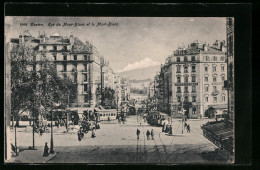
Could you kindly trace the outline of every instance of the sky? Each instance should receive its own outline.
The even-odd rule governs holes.
[[[88,41],[92,43],[104,57],[105,59],[109,60],[110,65],[114,72],[118,72],[127,71],[139,68],[163,64],[166,58],[172,54],[178,47],[184,45],[186,46],[196,40],[209,44],[213,44],[217,40],[226,40],[226,18],[199,18],[187,17],[183,18],[165,17],[5,17],[5,23],[11,25],[10,32],[5,32],[12,38],[16,38],[27,29],[33,36],[37,37],[40,31],[42,34],[44,32],[49,36],[56,32],[63,36],[69,36],[72,34],[82,40],[83,42]],[[38,24],[44,24],[39,26],[31,26],[31,23]],[[86,24],[79,26],[75,26],[75,23]],[[109,22],[114,24],[108,27]],[[102,26],[97,24],[102,22]],[[67,26],[63,24],[67,22]]]

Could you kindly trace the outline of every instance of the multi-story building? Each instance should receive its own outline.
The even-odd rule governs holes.
[[[180,110],[183,108],[186,110],[185,113],[187,117],[197,118],[201,117],[208,116],[206,111],[210,108],[221,109],[227,108],[227,95],[224,86],[224,81],[227,76],[226,71],[227,67],[226,60],[226,51],[225,42],[216,41],[213,46],[197,41],[195,41],[186,48],[179,48],[174,52],[172,56],[167,58],[165,63],[161,70],[160,76],[161,84],[161,91],[163,91],[163,108],[160,110],[171,114],[175,117],[182,117]]]
[[[39,53],[36,57],[36,61],[39,63],[36,66],[36,71],[40,66],[40,61],[42,57],[42,53],[44,53],[49,61],[54,62],[59,76],[64,77],[68,77],[77,84],[77,91],[78,95],[75,103],[70,103],[70,109],[73,113],[73,115],[81,117],[84,112],[93,113],[95,107],[100,105],[101,96],[102,72],[101,70],[104,59],[98,52],[97,48],[88,42],[83,42],[78,38],[71,35],[68,37],[63,37],[57,33],[55,33],[48,38],[45,34],[41,35],[39,34],[38,38],[33,37],[29,32],[16,38],[11,39],[12,44],[27,43],[32,44]]]
[[[129,80],[125,78],[122,78],[121,81],[121,101],[128,101],[130,98],[130,87]]]

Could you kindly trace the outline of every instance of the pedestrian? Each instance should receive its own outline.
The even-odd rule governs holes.
[[[169,131],[169,135],[172,135],[172,126],[170,124]]]
[[[136,134],[137,134],[137,138],[139,141],[140,130],[138,128]]]
[[[165,121],[162,128],[162,132],[165,132],[165,127],[166,129]]]
[[[153,141],[154,139],[154,132],[152,128],[151,133],[151,137]]]
[[[95,129],[92,129],[92,133],[91,137],[94,138],[96,137],[94,130]]]
[[[166,126],[165,133],[168,133],[169,131],[169,125],[167,124]]]
[[[184,130],[187,126],[187,123],[185,121],[184,128]]]
[[[48,157],[49,153],[49,149],[46,141],[44,148],[43,158],[44,157]]]
[[[146,133],[147,137],[147,140],[150,140],[150,131],[148,129]]]
[[[188,123],[187,128],[187,133],[190,133],[190,125]]]
[[[44,135],[43,134],[43,129],[41,127],[39,130],[40,136]]]

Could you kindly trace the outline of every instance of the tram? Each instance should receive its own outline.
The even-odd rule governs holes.
[[[169,116],[167,114],[157,111],[153,111],[149,113],[146,118],[147,119],[147,123],[151,125],[152,126],[163,126],[165,124],[167,125],[169,123],[168,120]]]

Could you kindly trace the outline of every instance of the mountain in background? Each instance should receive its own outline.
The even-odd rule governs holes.
[[[155,66],[148,67],[137,69],[132,70],[118,73],[121,77],[128,78],[130,80],[134,80],[136,81],[141,80],[154,79],[154,76],[157,74],[155,73],[160,71],[160,65],[157,65]]]

